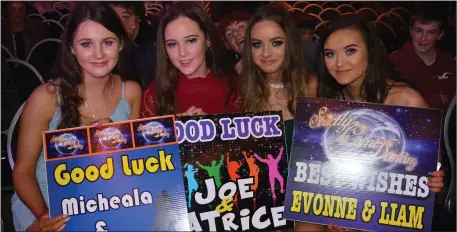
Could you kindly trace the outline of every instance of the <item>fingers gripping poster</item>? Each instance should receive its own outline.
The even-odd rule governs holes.
[[[173,116],[136,120],[118,123],[76,128],[64,130],[45,132],[43,138],[44,142],[48,183],[50,213],[51,217],[67,214],[72,219],[66,223],[65,231],[189,231],[179,151]]]
[[[431,231],[431,226],[434,204],[434,195],[427,185],[427,177],[436,169],[440,140],[441,110],[330,100],[306,98],[297,98],[297,106],[295,122],[295,128],[290,156],[288,185],[285,206],[285,215],[287,219],[326,225],[330,222],[335,225],[348,228],[372,231]]]
[[[196,116],[178,117],[176,123],[178,138],[180,145],[181,159],[189,219],[190,229],[194,231],[249,231],[293,228],[293,222],[283,219],[284,200],[287,178],[287,157],[285,145],[283,120],[280,112],[266,112],[264,113],[247,113],[241,114]]]

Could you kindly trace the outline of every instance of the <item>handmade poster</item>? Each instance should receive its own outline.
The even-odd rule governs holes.
[[[189,229],[179,150],[175,128],[175,121],[174,116],[160,117],[106,124],[101,126],[91,126],[62,130],[44,132],[43,138],[44,142],[49,198],[50,217],[66,214],[71,218],[66,225],[65,230],[72,231],[132,231],[136,230],[145,231],[188,231]]]
[[[374,231],[431,231],[434,204],[434,195],[427,185],[427,178],[437,167],[437,160],[440,140],[441,110],[417,108],[310,98],[297,98],[295,128],[292,145],[285,205],[285,218],[293,220],[326,225],[330,223],[347,228]]]
[[[284,127],[281,112],[265,112],[263,113],[245,113],[178,117],[176,123],[183,167],[187,206],[191,231],[247,231],[270,230],[293,228],[293,222],[283,219],[284,200],[287,178],[287,152],[285,146]]]

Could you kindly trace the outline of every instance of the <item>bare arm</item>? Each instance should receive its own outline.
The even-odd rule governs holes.
[[[229,152],[227,152],[226,156],[227,154],[227,160],[226,161],[228,167],[230,160],[229,156]]]
[[[48,104],[56,101],[55,95],[49,94],[47,88],[53,88],[46,84],[38,87],[30,96],[23,110],[20,122],[17,155],[17,160],[13,172],[13,181],[16,192],[21,200],[34,215],[37,218],[47,213],[48,210],[37,182],[36,173],[37,161],[40,155],[42,148],[42,132],[48,130],[48,125],[56,109],[56,104]]]
[[[141,88],[139,84],[134,81],[126,81],[125,84],[125,99],[127,100],[131,107],[131,113],[129,119],[136,119],[140,118],[140,110],[142,94]]]

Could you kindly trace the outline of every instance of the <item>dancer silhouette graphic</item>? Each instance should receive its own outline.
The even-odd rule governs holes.
[[[199,170],[196,168],[194,168],[194,166],[190,164],[186,163],[184,166],[185,169],[187,166],[187,170],[185,172],[186,178],[187,176],[188,192],[188,207],[190,210],[191,206],[192,198],[192,193],[193,191],[197,191],[198,187],[198,184],[195,178],[195,173]]]
[[[284,187],[284,180],[282,176],[280,174],[278,170],[278,164],[283,154],[284,149],[283,145],[280,149],[279,155],[275,158],[270,154],[267,155],[267,159],[263,159],[258,156],[258,154],[254,153],[255,158],[261,162],[265,163],[268,165],[269,173],[269,178],[270,186],[273,198],[276,198],[275,189],[274,187],[276,178],[279,181],[280,185],[280,192],[283,193],[285,192]]]
[[[227,157],[227,161],[226,159],[227,165],[227,167],[230,178],[233,182],[236,182],[238,178],[240,178],[239,174],[238,176],[238,171],[241,166],[242,166],[242,162],[240,161],[230,161],[230,154],[228,151],[226,155]],[[238,193],[237,192],[233,201],[237,206],[237,199]]]
[[[209,177],[213,177],[215,181],[215,183],[218,189],[222,184],[221,185],[220,170],[222,163],[223,165],[224,156],[222,155],[220,160],[218,164],[217,165],[215,160],[212,160],[211,165],[209,166],[205,166],[200,164],[198,160],[196,163],[196,165],[205,170],[207,173]]]

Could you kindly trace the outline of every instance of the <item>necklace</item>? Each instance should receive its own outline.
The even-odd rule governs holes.
[[[103,109],[102,112],[103,114],[106,110],[106,105],[108,105],[110,101],[114,84],[114,81],[111,74],[111,86],[109,94],[107,103]],[[85,106],[90,112],[91,113],[93,118],[96,119],[97,119],[97,118],[90,107],[88,105],[86,101],[86,99],[84,102]]]
[[[284,88],[284,84],[283,83],[277,84],[273,84],[269,82],[268,83],[270,88],[271,88],[277,89]]]

